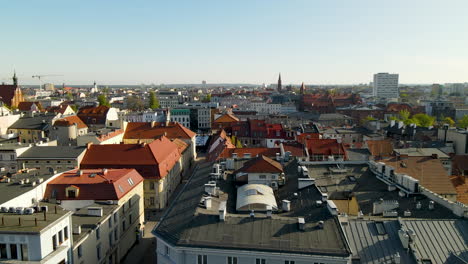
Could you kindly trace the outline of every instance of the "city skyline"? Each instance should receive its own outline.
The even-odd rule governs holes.
[[[461,34],[468,25],[464,12],[468,4],[462,1],[454,1],[450,6],[436,1],[393,1],[389,3],[378,3],[371,1],[354,1],[350,3],[297,1],[280,2],[246,1],[231,3],[219,3],[214,1],[174,3],[114,1],[112,5],[102,2],[82,1],[74,4],[51,1],[23,4],[15,1],[2,4],[5,12],[0,21],[4,26],[3,35],[9,37],[9,41],[4,42],[1,49],[0,81],[8,82],[15,69],[22,84],[40,84],[30,76],[40,74],[55,74],[64,76],[44,78],[43,82],[84,84],[96,81],[103,84],[197,84],[206,79],[208,83],[234,83],[269,84],[276,83],[280,71],[284,85],[305,83],[318,84],[348,84],[369,83],[376,72],[399,73],[401,83],[443,83],[466,82],[468,52],[464,48],[468,42],[468,37]]]

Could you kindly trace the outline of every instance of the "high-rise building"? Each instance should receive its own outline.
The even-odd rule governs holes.
[[[55,91],[55,87],[54,84],[50,83],[46,83],[43,85],[44,89],[44,90],[49,91]]]
[[[399,94],[398,81],[399,75],[397,74],[381,73],[376,73],[378,74],[374,74],[373,89],[373,94],[375,97],[386,98],[399,98]]]

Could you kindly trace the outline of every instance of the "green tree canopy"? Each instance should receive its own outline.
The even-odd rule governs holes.
[[[458,120],[457,125],[458,127],[466,129],[467,127],[468,129],[468,115],[464,115],[461,119]]]
[[[99,106],[106,106],[110,107],[110,104],[105,94],[101,94],[97,97],[98,103],[99,101]]]
[[[401,110],[399,113],[399,116],[400,120],[404,122],[405,121],[408,119],[409,119],[410,115],[410,112],[408,110],[404,109],[405,110]]]
[[[412,119],[417,122],[415,124],[421,127],[428,127],[433,126],[433,125],[435,121],[435,117],[430,116],[426,114],[421,113],[413,115]]]
[[[139,111],[144,110],[146,106],[143,100],[140,98],[136,96],[132,95],[132,96],[127,97],[127,108],[133,111]]]
[[[154,92],[155,91],[150,91],[149,96],[149,108],[154,109],[152,110],[160,108],[160,106],[159,101]]]
[[[455,125],[455,121],[451,118],[449,117],[444,118],[442,121],[444,124],[447,124],[452,127]]]

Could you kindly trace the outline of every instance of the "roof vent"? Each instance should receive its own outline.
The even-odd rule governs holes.
[[[103,176],[104,175],[107,175],[108,171],[107,167],[106,169],[105,167],[102,171]]]
[[[101,207],[88,207],[88,215],[91,216],[95,216],[102,217],[103,215],[103,208]]]
[[[422,207],[422,206],[421,202],[417,202],[416,207],[416,209],[420,210]]]
[[[435,205],[434,201],[429,201],[428,209],[430,210],[434,210]]]
[[[255,214],[254,210],[251,210],[250,215],[249,214],[250,218],[255,218]]]
[[[282,210],[288,212],[291,210],[291,202],[288,200],[282,200]]]
[[[298,220],[298,226],[299,230],[304,231],[305,231],[305,219],[301,217],[299,217]]]
[[[323,229],[324,227],[324,221],[320,220],[322,221],[319,221],[317,226],[319,229]]]
[[[93,173],[89,175],[89,178],[95,178],[96,177],[96,173]]]

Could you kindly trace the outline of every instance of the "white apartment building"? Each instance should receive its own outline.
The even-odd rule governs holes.
[[[373,94],[375,97],[386,98],[399,98],[399,90],[398,83],[399,75],[397,74],[381,73],[376,73],[378,74],[374,74],[373,89]]]

